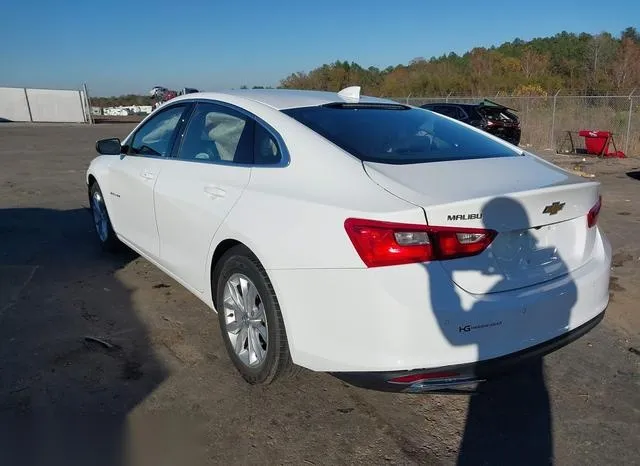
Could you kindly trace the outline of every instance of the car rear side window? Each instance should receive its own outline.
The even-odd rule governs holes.
[[[253,120],[240,113],[226,107],[210,103],[198,103],[188,123],[178,155],[178,159],[208,162],[246,164],[251,163],[253,158],[252,150],[253,136]]]
[[[282,159],[282,154],[279,146],[276,140],[271,133],[264,128],[261,124],[256,123],[254,127],[254,163],[257,165],[272,165],[280,163]]]
[[[287,114],[361,160],[375,162],[393,164],[406,164],[456,160],[520,156],[520,152],[494,140],[489,136],[436,114],[423,109],[391,105],[387,107],[364,105],[327,105],[282,110]]]

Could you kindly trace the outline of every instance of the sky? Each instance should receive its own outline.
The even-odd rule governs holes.
[[[203,90],[216,90],[249,85],[275,85],[292,72],[305,71],[336,60],[354,61],[365,67],[404,64],[417,57],[429,58],[451,52],[462,53],[474,47],[495,45],[518,38],[525,40],[552,35],[562,31],[595,33],[607,31],[617,36],[627,26],[640,27],[640,0],[583,0],[579,2],[564,0],[522,0],[394,1],[274,0],[270,2],[257,0],[232,1],[212,0],[94,0],[54,2],[50,0],[0,0],[0,86],[79,89],[85,82],[93,96],[147,93],[154,85],[172,88],[193,87]]]

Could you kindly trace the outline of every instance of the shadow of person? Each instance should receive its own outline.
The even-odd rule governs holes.
[[[489,250],[479,256],[451,260],[440,264],[451,276],[456,285],[445,286],[430,273],[430,289],[432,305],[442,332],[453,348],[474,351],[480,361],[491,359],[547,341],[564,332],[568,326],[571,311],[578,297],[575,283],[569,278],[567,266],[554,248],[537,239],[549,234],[544,226],[532,225],[523,206],[513,198],[500,197],[489,201],[482,209],[483,227],[499,231]],[[553,460],[553,444],[551,406],[545,382],[542,358],[534,358],[510,373],[482,381],[470,398],[464,433],[459,450],[458,464],[550,464]],[[553,275],[558,283],[544,292],[532,293],[529,285],[549,280]],[[491,284],[488,292],[478,293],[483,281]],[[465,288],[472,288],[477,295],[471,296]],[[500,292],[509,293],[503,302]]]
[[[90,214],[86,209],[63,210],[32,208],[0,209],[0,449],[3,464],[68,465],[82,464],[101,465],[123,464],[126,453],[127,415],[166,378],[167,372],[152,350],[145,327],[136,315],[128,289],[114,275],[136,256],[126,251],[117,255],[106,255],[99,250]]]

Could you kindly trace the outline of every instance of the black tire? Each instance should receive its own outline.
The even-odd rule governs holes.
[[[286,332],[278,301],[272,285],[262,265],[251,251],[243,245],[239,245],[232,248],[223,255],[218,262],[214,271],[212,287],[215,293],[220,328],[225,347],[229,356],[236,368],[247,382],[251,384],[268,384],[282,376],[290,376],[296,374],[299,368],[293,364],[290,354]],[[244,363],[235,352],[228,333],[226,320],[227,314],[224,307],[224,291],[227,281],[235,274],[242,274],[250,280],[256,288],[266,315],[268,341],[266,345],[266,355],[260,365],[256,367],[251,367]]]
[[[94,182],[89,189],[89,203],[94,226],[94,231],[103,250],[110,252],[115,252],[121,250],[122,244],[114,232],[107,210],[103,195],[97,182]],[[101,235],[96,217],[96,209],[100,209],[100,214],[103,215],[106,222],[106,234]]]

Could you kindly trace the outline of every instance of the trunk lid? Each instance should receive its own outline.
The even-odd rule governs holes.
[[[423,208],[429,225],[435,226],[495,229],[498,234],[489,247],[479,255],[444,261],[440,263],[458,286],[474,295],[505,291],[529,286],[556,278],[580,267],[590,260],[596,237],[596,229],[587,227],[587,213],[596,204],[599,194],[599,183],[584,180],[531,155],[509,158],[476,159],[418,164],[398,165],[363,162],[365,170],[372,180],[393,194]]]

